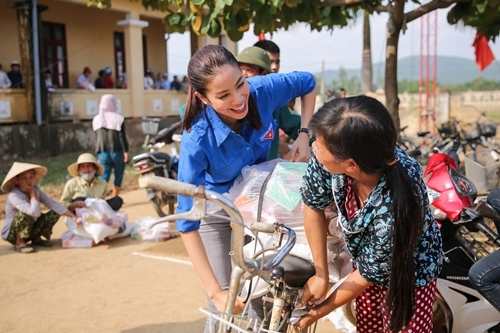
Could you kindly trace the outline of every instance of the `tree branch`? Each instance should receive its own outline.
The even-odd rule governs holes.
[[[406,23],[408,23],[416,19],[417,19],[426,14],[440,8],[446,8],[457,2],[462,1],[460,0],[434,0],[430,2],[405,14],[405,19]]]

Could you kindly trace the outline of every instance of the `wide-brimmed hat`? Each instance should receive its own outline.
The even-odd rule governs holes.
[[[79,176],[79,165],[85,163],[92,163],[95,165],[96,169],[96,176],[99,176],[103,174],[104,170],[104,169],[103,165],[99,163],[97,159],[93,154],[89,153],[84,153],[78,156],[77,162],[72,164],[68,166],[67,170],[70,175],[74,177]]]
[[[271,73],[271,62],[269,57],[267,53],[262,49],[258,47],[252,46],[244,49],[241,52],[236,58],[238,63],[243,63],[257,66],[262,69],[268,71],[266,72]]]
[[[25,172],[30,170],[34,170],[38,176],[38,181],[45,176],[47,172],[47,168],[40,165],[32,164],[28,163],[14,162],[12,166],[6,176],[1,186],[1,190],[6,193],[12,191],[15,185],[12,180],[17,176]]]

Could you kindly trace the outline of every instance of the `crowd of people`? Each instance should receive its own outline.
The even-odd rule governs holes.
[[[312,255],[315,274],[304,287],[301,303],[315,306],[295,324],[304,329],[344,304],[356,300],[357,332],[431,332],[437,278],[441,270],[444,256],[439,226],[433,216],[420,164],[398,147],[398,131],[388,110],[376,99],[364,95],[347,97],[344,90],[316,111],[316,77],[308,72],[280,73],[280,50],[274,42],[263,40],[235,55],[221,45],[206,45],[191,57],[185,78],[168,82],[168,74],[146,70],[144,89],[186,90],[187,101],[183,117],[178,179],[222,194],[228,192],[243,168],[285,156],[291,161],[308,163],[300,191],[304,205],[304,228]],[[117,101],[112,94],[101,97],[98,114],[91,124],[96,134],[96,155],[83,154],[67,170],[73,178],[67,182],[60,203],[48,197],[35,184],[48,171],[43,166],[14,162],[2,185],[2,190],[9,193],[2,237],[13,245],[16,252],[34,252],[33,246],[49,246],[52,227],[61,214],[75,218],[74,212],[86,197],[104,198],[111,171],[115,172],[113,191],[108,202],[116,211],[123,203],[119,196],[124,167],[129,158],[124,118],[116,113]],[[216,315],[223,311],[231,276],[231,224],[215,214],[197,221],[178,219],[176,225],[185,247],[206,291],[209,310]],[[327,210],[336,207],[340,227],[354,268],[338,288],[330,294],[326,241],[328,233]],[[193,205],[193,197],[178,196],[177,213],[189,212]],[[292,141],[285,155],[280,155],[280,128]],[[79,87],[89,89],[91,71],[87,66],[78,79]],[[254,300],[248,315],[262,320],[262,304]],[[112,76],[108,66],[94,83],[96,88],[106,85],[106,76]],[[301,104],[301,115],[293,113],[296,98]],[[498,296],[498,280],[492,290],[481,291]],[[238,299],[234,310],[242,311],[245,305]],[[45,214],[40,213],[40,202],[51,210]],[[209,319],[205,328],[206,333],[213,331]],[[478,269],[484,271],[484,262]]]

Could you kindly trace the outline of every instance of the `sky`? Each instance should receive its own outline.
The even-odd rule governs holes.
[[[294,70],[302,70],[317,73],[321,72],[323,65],[325,70],[342,68],[349,69],[361,68],[363,35],[362,30],[363,22],[360,18],[358,21],[342,29],[337,28],[333,31],[311,32],[308,26],[304,24],[296,24],[287,31],[281,30],[273,34],[266,34],[265,38],[273,41],[281,48],[281,65],[280,72],[288,72]],[[452,56],[475,60],[474,50],[472,46],[476,33],[474,29],[468,27],[450,26],[446,20],[447,9],[437,11],[437,29],[429,31],[433,45],[434,37],[437,33],[437,55]],[[168,42],[169,69],[171,73],[183,75],[186,71],[189,60],[189,34],[172,34]],[[372,63],[384,62],[385,52],[387,14],[375,14],[370,17],[371,29],[372,57]],[[408,24],[408,29],[405,34],[401,34],[398,48],[399,58],[420,54],[420,33],[422,20],[418,19]],[[252,27],[238,43],[238,52],[253,44],[259,39],[253,34]],[[500,36],[495,43],[489,43],[497,62],[489,66],[498,66],[500,72]],[[436,14],[432,13],[427,21],[434,21]],[[426,53],[433,54],[434,49],[432,45]]]

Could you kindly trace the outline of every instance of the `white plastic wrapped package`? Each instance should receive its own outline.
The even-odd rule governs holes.
[[[126,222],[127,218],[126,214],[119,213],[114,211],[105,200],[101,199],[88,198],[84,201],[87,207],[75,209],[75,213],[82,223],[82,228],[77,228],[73,230],[73,233],[80,236],[92,238],[96,244],[108,237],[117,234],[119,230]]]
[[[297,241],[289,254],[311,261],[313,260],[304,230],[303,219],[303,203],[300,192],[302,184],[302,179],[307,167],[307,163],[291,162],[279,159],[243,168],[241,176],[235,180],[234,184],[227,195],[229,199],[233,201],[242,215],[245,225],[249,226],[255,221],[271,223],[277,222],[293,229],[297,237]],[[329,224],[327,240],[327,257],[329,272],[329,279],[331,283],[335,283],[348,274],[352,268],[350,257],[344,242],[341,230],[337,223],[337,215],[334,204],[332,207],[325,210],[327,220]],[[244,246],[244,257],[253,257],[253,254],[261,250],[261,245],[266,247],[274,242],[272,234],[258,233],[259,241],[255,240]],[[328,318],[343,332],[350,332],[355,331],[355,326],[346,321],[341,309],[337,309],[336,315]],[[254,290],[253,298],[262,297],[267,291],[267,285],[256,276],[253,280]],[[259,209],[259,199],[262,203]]]
[[[304,230],[303,219],[303,203],[300,192],[302,184],[302,179],[307,167],[307,163],[289,162],[281,159],[277,159],[256,165],[244,167],[242,173],[235,181],[228,194],[228,198],[234,202],[241,214],[245,223],[248,227],[255,221],[271,223],[277,222],[292,228],[297,236],[297,241],[290,254],[312,261],[312,256]],[[337,225],[337,216],[335,210],[330,209],[326,211],[329,222],[329,234],[327,240],[327,257],[329,264],[337,259],[342,261],[341,267],[349,263],[350,258],[344,243],[341,231]],[[263,245],[267,246],[273,242],[272,236],[260,233],[259,238]],[[256,247],[253,242],[245,246],[245,255],[251,255]],[[331,278],[333,282],[338,280],[340,272],[331,272]],[[261,200],[261,209],[259,209],[259,200]]]

